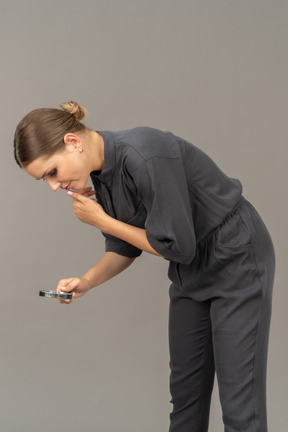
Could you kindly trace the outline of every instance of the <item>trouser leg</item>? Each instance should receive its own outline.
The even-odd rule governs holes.
[[[225,427],[225,432],[267,432],[266,411],[266,368],[270,312],[269,307],[259,293],[251,287],[247,286],[246,290],[251,289],[251,293],[244,300],[236,297],[228,301],[224,299],[217,299],[212,302],[211,313],[215,363],[217,377]]]
[[[169,332],[170,356],[170,366],[171,370],[170,381],[171,402],[173,403],[173,411],[170,416],[171,421],[170,428],[170,432],[207,432],[208,428],[210,404],[215,372],[214,365],[210,315],[210,301],[202,302],[197,302],[192,299],[179,294],[175,285],[171,284],[170,291]]]
[[[246,223],[251,225],[257,241],[252,237],[246,248],[246,253],[238,256],[242,259],[228,261],[225,267],[227,279],[222,281],[220,286],[215,287],[216,298],[211,302],[211,316],[214,352],[215,364],[225,427],[225,432],[267,432],[266,397],[266,372],[268,343],[271,309],[271,302],[275,263],[274,250],[268,234],[260,219],[253,218],[253,227],[248,218]]]
[[[274,248],[268,232],[256,210],[246,200],[241,206],[230,214],[217,229],[199,243],[197,253],[190,266],[174,266],[170,273],[181,292],[180,296],[175,285],[170,287],[170,322],[171,392],[174,407],[171,417],[171,425],[170,432],[207,432],[208,426],[209,408],[214,375],[214,358],[216,368],[225,432],[267,432],[266,405],[266,374],[267,354],[275,264]],[[214,356],[211,350],[213,346]]]

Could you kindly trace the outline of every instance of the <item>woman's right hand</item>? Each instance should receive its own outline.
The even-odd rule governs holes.
[[[87,293],[91,289],[103,283],[117,275],[128,267],[136,259],[126,257],[113,252],[106,252],[97,264],[87,272],[80,278],[73,277],[73,278],[59,280],[56,291],[70,292],[74,295],[71,300],[59,299],[60,303],[66,303],[68,304]]]
[[[73,295],[73,296],[71,300],[67,300],[59,299],[59,302],[62,303],[70,304],[71,303],[76,299],[82,296],[88,292],[90,288],[88,282],[85,278],[80,278],[74,277],[72,278],[59,280],[56,291],[60,291],[70,293],[70,291]]]

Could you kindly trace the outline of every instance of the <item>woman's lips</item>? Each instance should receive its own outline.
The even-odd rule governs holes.
[[[69,190],[71,187],[71,180],[65,188],[67,190]]]

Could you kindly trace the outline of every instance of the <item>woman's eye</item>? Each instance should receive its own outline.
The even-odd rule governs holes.
[[[55,177],[57,174],[57,169],[53,169],[49,174],[50,177]]]

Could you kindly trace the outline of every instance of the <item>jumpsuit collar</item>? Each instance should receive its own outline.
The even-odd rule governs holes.
[[[104,162],[103,167],[101,171],[94,171],[90,174],[96,175],[99,180],[103,183],[108,183],[111,179],[113,175],[115,170],[116,160],[116,154],[115,145],[112,133],[107,131],[96,131],[103,137],[104,143]]]

